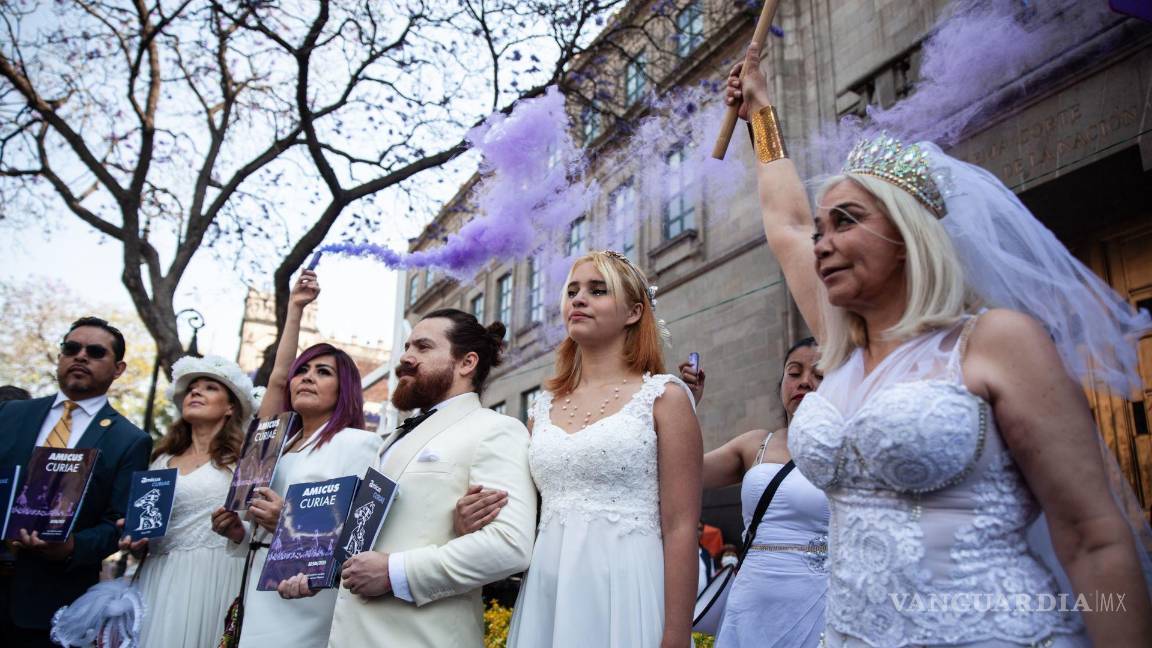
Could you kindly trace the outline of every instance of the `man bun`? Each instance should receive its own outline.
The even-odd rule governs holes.
[[[502,355],[505,345],[505,339],[507,328],[503,322],[498,320],[485,327],[493,345],[492,367],[500,366],[503,360]]]

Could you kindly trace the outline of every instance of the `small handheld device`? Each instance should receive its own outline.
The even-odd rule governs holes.
[[[688,356],[688,361],[692,368],[693,372],[698,372],[700,368],[700,358],[699,353],[695,352],[691,352]]]
[[[306,269],[310,271],[314,271],[318,264],[322,256],[323,252],[319,251],[315,252],[307,266]]]

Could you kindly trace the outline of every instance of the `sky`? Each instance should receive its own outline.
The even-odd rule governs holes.
[[[0,282],[19,283],[45,278],[58,279],[84,297],[83,309],[104,303],[134,311],[128,292],[121,282],[122,256],[118,243],[100,235],[77,219],[68,217],[50,235],[38,228],[6,229],[0,248]],[[317,322],[322,334],[340,340],[379,341],[385,346],[390,345],[396,298],[396,273],[375,262],[327,255],[323,258],[318,269],[322,290]],[[176,309],[192,307],[203,313],[205,325],[198,336],[200,352],[235,359],[237,352],[246,286],[233,272],[218,272],[218,263],[206,249],[195,257],[177,292]],[[182,326],[181,335],[185,345],[190,340],[190,330]]]

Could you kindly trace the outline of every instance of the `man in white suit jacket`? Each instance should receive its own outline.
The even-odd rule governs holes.
[[[481,586],[527,569],[535,534],[537,496],[527,464],[528,432],[519,421],[482,407],[478,393],[491,367],[498,364],[504,329],[499,322],[486,329],[472,316],[452,308],[432,313],[414,327],[395,373],[398,380],[391,399],[398,409],[432,412],[430,416],[401,427],[384,442],[378,469],[399,484],[398,493],[373,549],[350,558],[344,565],[329,642],[329,648],[390,647],[482,647],[483,641]],[[453,530],[453,509],[472,483],[507,492],[507,505],[492,522],[479,531],[458,537]],[[280,593],[288,598],[309,594],[305,582],[298,577],[281,583]]]

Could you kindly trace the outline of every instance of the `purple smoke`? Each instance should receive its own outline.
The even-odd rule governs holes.
[[[586,153],[568,136],[573,130],[559,89],[551,88],[543,97],[519,102],[510,115],[495,114],[469,134],[469,142],[482,154],[481,177],[462,207],[473,215],[458,232],[448,234],[442,246],[406,254],[373,244],[340,243],[320,248],[327,252],[374,258],[394,268],[437,267],[466,282],[493,259],[520,261],[532,256],[543,273],[543,304],[554,310],[571,260],[567,242],[572,221],[595,212],[582,250],[622,247],[621,231],[635,231],[642,219],[659,219],[670,196],[681,193],[694,204],[706,207],[711,228],[727,216],[721,205],[755,192],[751,146],[735,139],[725,161],[715,161],[708,154],[720,120],[723,78],[714,78],[694,87],[674,92],[655,102],[638,123],[624,124],[613,141],[595,151],[597,173],[604,185],[589,177]],[[820,171],[837,169],[848,149],[860,135],[883,129],[907,140],[934,140],[947,148],[989,115],[1005,109],[1005,92],[1023,88],[1022,75],[1068,50],[1070,46],[1123,19],[1108,13],[1103,2],[1088,3],[1071,0],[1024,4],[1016,0],[957,0],[923,45],[920,78],[912,94],[888,108],[870,107],[867,119],[824,125],[796,144]],[[626,207],[612,202],[629,183],[633,191]],[[669,154],[678,151],[675,170]]]
[[[658,217],[671,193],[684,193],[688,199],[698,203],[705,187],[721,197],[736,191],[754,191],[747,161],[738,154],[723,162],[712,159],[699,143],[708,141],[724,107],[713,99],[719,85],[712,83],[672,94],[652,105],[648,116],[636,123],[622,146],[599,151],[598,167],[631,169],[631,177],[606,188],[587,175],[585,151],[570,139],[572,129],[560,90],[551,87],[543,97],[519,102],[510,115],[495,114],[467,135],[470,144],[481,153],[480,180],[465,201],[474,216],[436,248],[403,253],[372,243],[343,242],[322,246],[322,252],[371,258],[397,269],[436,267],[465,282],[495,258],[520,261],[534,255],[544,277],[545,304],[552,305],[569,266],[568,234],[573,220],[591,214],[595,205],[626,184],[632,188],[630,204],[605,218],[592,220],[582,250],[620,247],[621,232],[637,230],[643,213]],[[676,173],[669,173],[669,156],[675,154]]]
[[[1015,0],[955,0],[923,44],[920,76],[911,95],[887,108],[869,106],[866,120],[848,119],[813,136],[808,150],[825,170],[835,170],[857,138],[884,130],[906,141],[933,141],[946,149],[960,141],[973,128],[986,119],[1009,108],[1011,93],[1034,94],[1027,73],[1074,48],[1097,32],[1123,19],[1109,12],[1105,2],[1086,2],[1082,0],[1056,0],[1040,3],[1026,3]]]
[[[322,251],[347,255],[374,258],[394,268],[436,267],[460,279],[470,278],[493,258],[522,260],[546,243],[550,237],[588,210],[595,192],[595,183],[569,182],[570,177],[579,177],[583,164],[581,152],[571,141],[563,95],[554,86],[543,97],[520,101],[510,115],[495,114],[468,134],[468,142],[482,154],[481,174],[485,176],[468,200],[475,200],[476,215],[456,232],[448,234],[443,245],[432,249],[403,254],[375,244],[346,242],[323,246]]]

